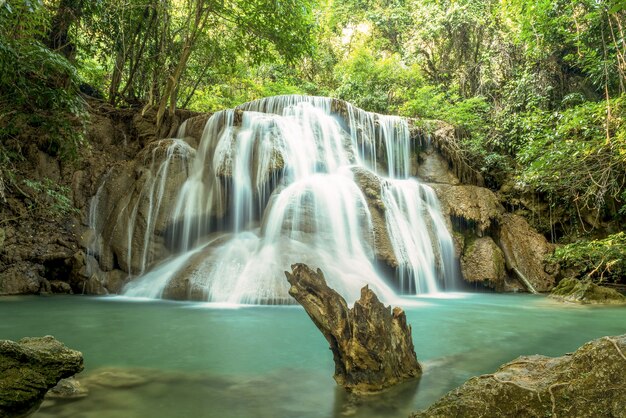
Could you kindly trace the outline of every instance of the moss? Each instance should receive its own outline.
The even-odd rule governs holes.
[[[594,284],[591,280],[579,280],[572,278],[568,278],[561,281],[551,292],[550,297],[567,302],[571,302],[585,304],[621,304],[626,303],[626,297],[615,290]]]

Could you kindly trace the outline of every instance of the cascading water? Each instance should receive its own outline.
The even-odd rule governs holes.
[[[453,286],[456,275],[453,244],[432,189],[411,178],[411,142],[407,122],[402,118],[369,113],[333,99],[302,96],[278,96],[248,103],[237,108],[216,113],[208,120],[188,177],[181,188],[169,218],[169,246],[180,254],[129,283],[124,290],[127,296],[168,297],[182,288],[187,298],[230,303],[291,303],[283,272],[296,262],[303,262],[323,269],[331,286],[350,301],[357,299],[361,286],[368,285],[383,299],[390,300],[397,294],[433,293]],[[370,210],[370,195],[379,196],[375,203],[385,210],[382,230],[387,232],[396,262],[396,278],[386,278],[377,259],[377,243],[381,229],[375,226]],[[365,169],[378,181],[365,192],[355,173]],[[141,248],[149,248],[147,235]]]

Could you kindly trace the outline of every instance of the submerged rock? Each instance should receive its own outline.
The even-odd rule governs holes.
[[[82,353],[68,348],[51,336],[35,338],[24,338],[17,342],[6,340],[0,341],[0,417],[16,417],[25,416],[33,412],[41,403],[47,391],[55,386],[61,379],[70,377],[83,370],[83,358]]]
[[[345,300],[336,292],[327,285],[321,270],[314,271],[304,264],[294,264],[291,273],[285,272],[287,279],[291,285],[289,292],[305,309],[315,324],[325,336],[333,353],[335,368],[334,380],[352,393],[373,393],[381,391],[403,381],[421,376],[422,370],[415,353],[411,333],[411,327],[407,324],[405,314],[398,306],[391,311],[390,307],[385,307],[367,286],[361,290],[361,297],[350,310]]]
[[[554,288],[549,296],[554,299],[566,302],[585,304],[626,304],[626,297],[617,291],[612,289],[597,285],[589,280],[579,280],[572,278],[568,278],[559,282],[558,286]]]
[[[435,417],[477,417],[482,416],[517,417],[623,417],[626,407],[626,335],[615,337],[604,337],[585,344],[574,353],[555,358],[537,355],[521,357],[500,367],[495,373],[472,378],[458,388],[450,392],[436,402],[427,409],[413,414],[410,418]]]
[[[46,394],[45,399],[74,399],[83,398],[87,396],[89,392],[80,382],[73,377],[69,377],[71,378],[63,379]]]

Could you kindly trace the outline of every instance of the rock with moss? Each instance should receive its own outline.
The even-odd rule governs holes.
[[[75,375],[83,370],[83,358],[82,353],[68,348],[52,336],[32,338],[24,338],[17,342],[6,340],[0,341],[0,418],[26,416],[33,412],[41,403],[48,390],[54,387],[60,380]]]
[[[326,338],[333,353],[335,365],[334,379],[339,384],[354,394],[379,392],[401,382],[421,376],[422,370],[415,354],[410,327],[407,323],[405,313],[398,307],[391,310],[389,306],[385,307],[367,286],[362,289],[360,299],[355,302],[353,308],[349,309],[345,300],[336,292],[327,285],[321,270],[314,271],[304,264],[294,264],[291,273],[285,272],[291,287],[288,292],[303,306],[310,317]]]
[[[499,368],[495,373],[472,378],[458,388],[450,392],[437,401],[427,409],[413,414],[410,418],[486,417],[623,417],[626,410],[626,335],[614,337],[605,337],[587,343],[572,354],[554,358],[539,355],[523,356]]]
[[[457,224],[463,224],[461,229],[473,229],[478,236],[483,236],[487,231],[498,223],[504,211],[504,209],[493,192],[486,188],[482,187],[467,185],[433,184],[429,184],[435,191],[441,203],[442,211],[449,218],[455,220]]]
[[[617,291],[609,288],[598,285],[589,280],[579,280],[572,278],[568,278],[560,281],[558,285],[554,288],[549,296],[554,299],[565,302],[584,304],[626,304],[626,297]]]
[[[463,278],[468,282],[473,283],[478,283],[498,291],[503,291],[505,284],[504,280],[506,275],[504,256],[500,249],[490,237],[484,237],[473,240],[466,245],[461,260],[461,270]]]
[[[554,252],[555,246],[547,241],[545,237],[537,232],[525,219],[520,216],[506,213],[501,217],[497,240],[504,254],[506,263],[508,269],[522,275],[537,292],[548,292],[554,287],[559,266],[545,260]]]

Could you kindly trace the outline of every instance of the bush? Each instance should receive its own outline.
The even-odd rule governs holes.
[[[600,240],[585,240],[570,244],[557,248],[553,255],[549,257],[550,261],[559,263],[562,269],[571,270],[576,278],[588,278],[599,284],[603,282],[626,282],[626,233],[621,232]]]

